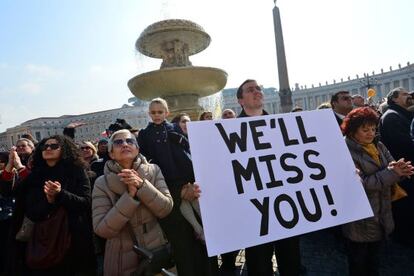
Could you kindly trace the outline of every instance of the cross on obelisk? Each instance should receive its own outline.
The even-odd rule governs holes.
[[[278,71],[279,81],[279,93],[281,109],[281,112],[284,113],[290,112],[292,109],[292,93],[290,89],[288,75],[284,43],[281,22],[279,9],[276,5],[276,0],[274,0],[275,5],[273,9],[273,14],[275,35],[277,58]]]

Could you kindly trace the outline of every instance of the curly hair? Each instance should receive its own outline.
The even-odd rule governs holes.
[[[212,112],[210,111],[206,111],[202,112],[199,118],[200,121],[205,120],[206,120],[205,117],[206,115],[211,114],[212,116]]]
[[[63,135],[55,135],[43,139],[38,143],[33,154],[33,168],[47,167],[46,161],[43,158],[42,153],[44,145],[47,141],[51,139],[55,139],[58,143],[61,149],[61,157],[60,162],[62,162],[66,165],[71,166],[77,166],[85,168],[87,165],[83,159],[79,150],[75,143],[69,138]]]
[[[373,125],[377,126],[379,121],[379,117],[377,113],[370,107],[360,107],[353,110],[347,114],[343,121],[341,125],[341,129],[344,135],[348,137],[352,136],[357,130],[360,126],[369,125]]]

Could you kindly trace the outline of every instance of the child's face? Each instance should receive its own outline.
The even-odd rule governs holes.
[[[151,118],[153,123],[158,124],[160,124],[165,120],[169,113],[168,113],[163,105],[158,103],[154,103],[150,105],[149,110],[149,115]]]

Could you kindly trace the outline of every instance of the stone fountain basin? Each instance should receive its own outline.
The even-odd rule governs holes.
[[[211,95],[223,89],[227,81],[227,73],[221,69],[209,67],[190,66],[192,67],[170,67],[141,74],[133,78],[128,81],[128,86],[131,91],[137,98],[148,101],[158,96],[164,97],[178,95],[188,94],[199,95],[199,97],[203,97]]]

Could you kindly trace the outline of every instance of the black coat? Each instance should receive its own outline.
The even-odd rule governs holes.
[[[175,202],[179,206],[181,195],[180,197],[181,186],[189,182],[194,182],[194,175],[188,140],[178,126],[165,121],[159,125],[150,122],[147,127],[139,132],[138,141],[140,149],[140,153],[145,156],[147,160],[151,163],[157,164],[160,168]]]
[[[34,168],[32,172],[25,181],[25,186],[27,190],[25,197],[25,202],[26,216],[34,222],[41,221],[47,218],[51,211],[61,206],[65,208],[68,214],[69,229],[71,234],[71,245],[67,256],[64,261],[65,269],[69,268],[73,271],[85,271],[94,268],[95,264],[92,237],[93,232],[92,228],[91,213],[91,192],[89,180],[83,168],[72,165],[65,164],[61,161],[53,167]],[[56,197],[55,203],[51,204],[47,201],[43,188],[44,184],[46,180],[57,181],[61,184],[62,190]]]
[[[382,141],[391,153],[395,160],[402,158],[406,158],[406,161],[411,161],[414,165],[414,143],[410,135],[410,128],[411,122],[413,118],[413,114],[407,110],[395,104],[390,104],[388,109],[383,115],[380,120],[379,128]]]

